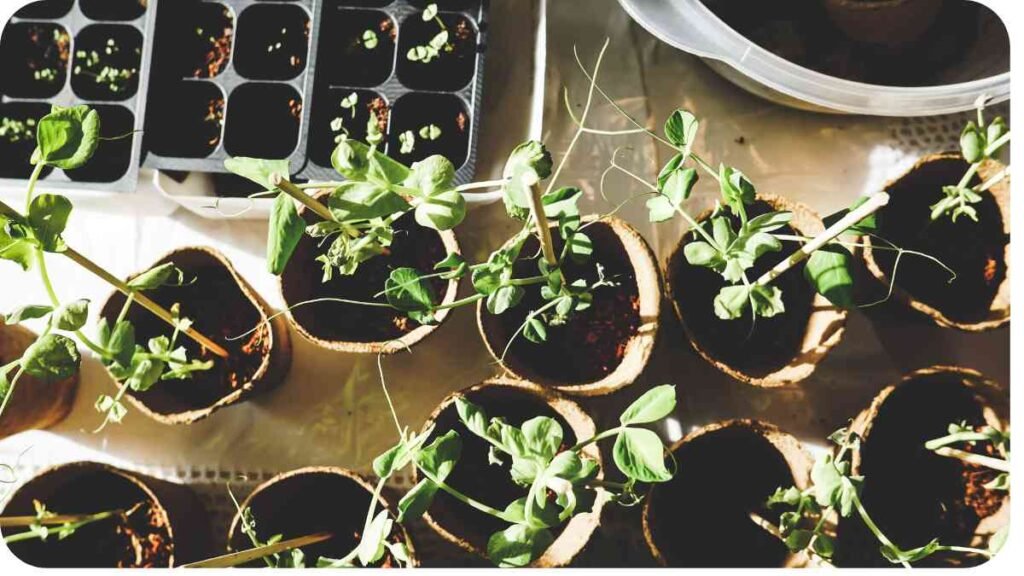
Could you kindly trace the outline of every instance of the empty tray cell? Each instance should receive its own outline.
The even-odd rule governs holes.
[[[30,159],[36,147],[36,128],[38,120],[50,112],[50,105],[40,103],[11,102],[0,104],[0,178],[27,179],[35,168],[30,164]],[[44,175],[50,171],[46,168]]]
[[[378,8],[387,6],[393,3],[396,0],[335,0],[332,2],[328,0],[328,2],[353,7],[365,7]]]
[[[381,134],[386,135],[389,116],[389,106],[385,98],[375,91],[332,88],[317,93],[314,99],[316,103],[312,113],[308,154],[315,164],[324,167],[331,167],[331,156],[338,142],[343,138],[365,141],[369,130],[368,125],[372,116],[374,124]]]
[[[390,128],[388,150],[389,155],[404,163],[410,163],[438,153],[446,157],[459,169],[467,160],[470,135],[469,115],[463,100],[455,95],[441,94],[411,93],[400,98],[394,103],[390,119]]]
[[[75,43],[71,85],[77,96],[86,100],[104,100],[121,101],[133,97],[138,89],[143,37],[139,30],[131,26],[114,24],[100,24],[88,26],[78,33]]]
[[[317,75],[333,85],[360,86],[376,86],[382,84],[391,76],[394,66],[396,29],[395,22],[386,13],[378,11],[328,8],[324,12],[324,19],[321,25],[318,67]]]
[[[146,12],[148,0],[80,0],[80,8],[87,17],[94,20],[125,21],[135,20],[140,17]]]
[[[196,81],[176,83],[173,90],[162,90],[149,101],[149,108],[156,113],[148,115],[145,136],[145,145],[147,149],[162,156],[188,158],[205,158],[215,150],[221,141],[225,107],[225,99],[220,87],[208,82]]]
[[[297,146],[302,110],[302,98],[295,89],[285,84],[251,83],[244,84],[233,91],[229,98],[226,114],[225,149],[230,156],[244,156],[274,159],[282,159],[291,155]]]
[[[209,2],[164,2],[159,5],[156,23],[153,72],[151,76],[157,81],[176,80],[187,77],[200,78],[210,78],[220,75],[228,66],[231,60],[235,23],[234,12],[224,4]]]
[[[131,166],[134,136],[133,132],[135,121],[133,113],[125,107],[116,105],[96,105],[94,107],[100,117],[100,132],[102,138],[92,158],[81,168],[65,171],[66,175],[71,179],[78,182],[91,182],[98,183],[115,182],[126,174]]]
[[[15,17],[27,19],[53,19],[62,17],[69,12],[73,4],[73,0],[40,0],[27,5],[15,13]]]
[[[451,13],[439,13],[427,21],[422,20],[424,12],[420,12],[406,18],[401,24],[398,53],[397,73],[400,81],[410,88],[426,90],[458,90],[466,86],[473,78],[477,59],[477,31],[474,24],[464,15]]]
[[[288,4],[256,4],[242,11],[239,17],[235,50],[235,67],[239,74],[248,79],[277,80],[293,79],[305,70],[308,52],[311,22],[308,13],[300,6]]]
[[[59,93],[65,85],[72,38],[63,26],[53,23],[24,22],[5,26],[0,41],[0,73],[3,79],[0,83],[0,92],[7,96],[15,98],[49,98]]]

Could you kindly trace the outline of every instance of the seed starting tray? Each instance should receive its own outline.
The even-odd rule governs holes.
[[[47,114],[53,104],[65,106],[88,104],[100,113],[103,138],[92,162],[72,172],[46,168],[41,180],[48,187],[68,187],[99,190],[132,190],[136,185],[141,156],[141,138],[135,135],[143,126],[148,77],[155,0],[122,0],[49,0],[29,5],[17,12],[4,29],[0,47],[0,170],[0,186],[15,186],[27,179],[33,171],[29,159],[35,147],[35,121]]]
[[[428,0],[48,0],[27,6],[4,28],[4,45],[0,51],[0,72],[32,55],[33,45],[44,62],[63,53],[65,70],[54,73],[60,90],[29,98],[20,83],[5,80],[0,95],[0,184],[16,185],[32,172],[27,160],[34,148],[34,132],[23,120],[44,115],[51,104],[94,104],[100,111],[105,138],[142,130],[143,136],[103,141],[91,163],[76,172],[46,171],[45,182],[69,187],[125,191],[135,189],[140,165],[161,170],[224,173],[223,161],[231,155],[289,159],[295,178],[336,180],[329,157],[342,133],[357,139],[366,138],[371,111],[376,115],[385,153],[407,164],[433,154],[444,154],[456,165],[458,182],[471,180],[475,166],[488,0],[436,0],[439,10],[436,20],[424,21],[421,16]],[[82,46],[81,32],[100,25],[134,29],[139,58],[137,89],[126,98],[87,91],[75,77]],[[414,46],[427,46],[443,25],[450,41],[431,62],[412,61],[406,56]],[[62,43],[44,44],[56,25],[69,34]],[[31,37],[28,44],[16,44],[17,32]],[[4,140],[13,130],[20,130],[20,141]],[[118,11],[142,13],[127,20]],[[81,53],[83,63],[92,51]]]

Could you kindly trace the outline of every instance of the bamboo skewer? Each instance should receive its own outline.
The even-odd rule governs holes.
[[[327,533],[319,533],[282,541],[272,544],[219,556],[204,560],[183,565],[182,568],[225,568],[239,566],[278,553],[318,543],[333,538],[333,534]]]

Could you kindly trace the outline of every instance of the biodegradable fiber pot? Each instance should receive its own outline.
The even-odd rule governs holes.
[[[564,326],[549,327],[547,342],[533,343],[518,335],[505,354],[506,347],[526,319],[527,314],[545,304],[537,289],[528,290],[521,304],[499,316],[487,312],[485,301],[479,302],[477,312],[479,328],[489,352],[513,378],[528,381],[572,395],[593,396],[608,394],[633,383],[647,366],[658,332],[662,298],[660,273],[653,252],[640,234],[623,220],[613,217],[597,218],[590,215],[582,220],[593,243],[593,256],[586,264],[578,265],[568,261],[564,268],[567,278],[585,278],[588,282],[597,281],[595,262],[602,264],[606,278],[614,278],[620,286],[599,288],[593,292],[593,304],[588,310],[574,314]],[[517,263],[516,273],[522,275],[537,274],[533,261]],[[538,249],[536,238],[530,238],[521,252],[529,255]],[[561,250],[561,238],[553,234],[556,251]]]
[[[975,332],[993,329],[1007,324],[1010,319],[1010,180],[1006,179],[982,194],[983,201],[974,205],[978,213],[978,223],[965,216],[954,222],[947,215],[934,222],[930,220],[930,207],[944,196],[941,188],[959,181],[969,167],[958,153],[946,153],[924,157],[907,174],[886,186],[891,202],[877,214],[882,237],[903,248],[923,252],[940,260],[958,274],[951,284],[949,273],[931,261],[910,255],[902,257],[893,296],[929,317],[940,326]],[[866,236],[864,258],[871,273],[887,286],[891,284],[896,254],[876,248],[876,241]],[[1005,166],[986,160],[972,186],[998,174]]]
[[[683,238],[667,262],[666,281],[673,306],[694,349],[717,368],[740,381],[760,387],[775,387],[796,383],[810,376],[818,364],[841,339],[844,329],[847,313],[816,293],[804,277],[804,263],[798,264],[776,279],[773,283],[782,290],[785,312],[773,318],[758,318],[752,334],[749,316],[734,320],[721,320],[714,313],[713,300],[725,283],[720,274],[711,269],[689,265],[683,251],[694,235],[688,233]],[[821,219],[805,205],[771,195],[758,195],[757,201],[747,208],[750,218],[770,211],[783,210],[793,212],[791,224],[780,232],[814,237],[825,229]],[[782,251],[763,255],[748,273],[750,279],[755,280],[798,248],[796,243],[785,242]],[[699,218],[702,222],[710,216],[709,212]]]
[[[375,487],[353,472],[338,467],[307,467],[278,475],[256,488],[241,505],[242,510],[250,509],[255,520],[257,535],[262,543],[279,533],[285,540],[324,532],[334,534],[332,539],[301,548],[307,559],[323,557],[339,559],[349,554],[358,544]],[[241,530],[241,516],[237,512],[232,521],[228,534],[228,547],[230,551],[240,551],[252,548],[252,543]],[[401,525],[395,522],[388,540],[395,543],[405,543],[413,566],[418,566],[415,549],[409,536]],[[377,503],[391,512],[394,520],[394,508],[381,496]],[[383,567],[395,566],[394,558],[387,555]],[[246,565],[250,567],[265,567],[261,560]]]
[[[322,264],[315,259],[329,247],[304,234],[280,278],[280,285],[289,320],[297,332],[320,347],[335,351],[356,353],[391,354],[405,350],[428,336],[449,316],[450,310],[442,310],[436,314],[437,324],[430,326],[418,325],[404,314],[390,308],[322,301],[298,305],[313,300],[336,298],[362,302],[383,301],[377,294],[381,292],[391,271],[400,267],[411,267],[423,272],[429,272],[451,252],[459,253],[459,246],[453,231],[440,232],[418,225],[410,212],[394,222],[394,237],[389,254],[380,255],[360,264],[354,276],[343,276],[336,271],[329,282],[322,282]],[[449,304],[456,299],[459,281],[434,279],[430,283],[442,304]],[[304,207],[298,212],[310,225],[318,219]],[[326,191],[314,195],[320,201],[325,203],[327,195]]]
[[[82,461],[52,467],[35,476],[13,493],[2,512],[4,516],[35,516],[34,500],[39,500],[49,511],[59,514],[93,514],[114,510],[129,510],[141,504],[126,520],[108,519],[82,527],[65,540],[52,535],[46,541],[28,540],[9,545],[10,552],[32,566],[47,568],[169,568],[203,558],[209,553],[210,536],[207,512],[191,488],[98,463]]]
[[[128,391],[127,396],[136,409],[164,424],[189,424],[205,418],[220,409],[238,403],[279,385],[283,380],[291,364],[291,344],[285,320],[279,316],[272,319],[269,306],[236,271],[224,255],[214,249],[205,247],[178,248],[160,259],[154,266],[172,262],[185,273],[186,285],[168,286],[145,292],[149,297],[166,308],[179,303],[182,317],[191,319],[195,329],[224,347],[230,353],[227,361],[215,356],[184,335],[179,336],[178,343],[186,348],[190,359],[214,360],[212,369],[193,373],[191,379],[162,381],[145,392]],[[138,304],[133,304],[127,317],[135,327],[136,342],[144,347],[150,338],[171,333],[170,326]],[[112,327],[125,301],[125,296],[116,291],[103,306],[101,314]],[[255,328],[254,332],[243,339],[232,339]]]
[[[850,39],[865,43],[896,47],[913,42],[921,38],[935,22],[943,7],[944,0],[824,0],[830,18]]]
[[[862,437],[861,447],[853,454],[852,473],[864,477],[862,501],[874,521],[890,540],[905,550],[925,545],[935,537],[944,545],[977,545],[976,534],[992,534],[1008,521],[1008,500],[1002,492],[989,491],[981,486],[996,477],[994,472],[935,454],[924,447],[925,442],[946,435],[949,424],[965,422],[972,426],[991,425],[1005,430],[989,397],[998,397],[1000,387],[974,370],[954,367],[936,366],[914,372],[880,392],[869,407],[854,420],[852,429]],[[879,544],[858,519],[841,520],[838,529],[836,564],[847,566],[889,566],[878,552]],[[949,564],[953,556],[929,557],[924,565]],[[957,554],[962,562],[971,559]]]
[[[808,488],[812,459],[796,439],[770,424],[751,420],[731,420],[708,425],[693,432],[671,447],[678,467],[674,478],[667,483],[652,486],[643,508],[643,531],[648,546],[659,565],[671,567],[791,567],[806,564],[806,555],[792,555],[782,542],[752,521],[749,515],[752,511],[767,516],[765,503],[778,487],[795,486],[802,490]]]
[[[483,408],[489,418],[502,417],[511,425],[520,426],[527,420],[539,416],[551,417],[558,421],[563,431],[563,445],[567,447],[594,436],[596,431],[593,421],[576,403],[546,388],[531,383],[499,379],[488,381],[449,395],[434,411],[424,426],[435,426],[434,438],[451,430],[457,430],[462,440],[461,456],[445,482],[468,496],[500,510],[526,493],[511,480],[508,466],[495,466],[488,462],[488,443],[468,431],[458,418],[455,401],[462,396]],[[445,539],[474,554],[486,557],[487,542],[491,535],[506,528],[508,524],[474,509],[443,492],[439,492],[425,516],[427,523]],[[601,511],[607,498],[602,492],[594,501],[590,512],[577,514],[558,530],[552,530],[556,540],[530,567],[561,567],[569,565],[584,548],[600,522]],[[591,444],[582,450],[585,455],[602,465],[601,455],[595,444]],[[419,474],[414,472],[414,480],[419,481]]]
[[[28,375],[22,375],[4,412],[0,419],[0,439],[31,429],[45,429],[62,421],[72,409],[79,383],[79,376],[76,372],[75,376],[56,382],[45,382]],[[37,338],[34,333],[20,325],[6,325],[0,318],[0,367],[23,355],[26,350]]]

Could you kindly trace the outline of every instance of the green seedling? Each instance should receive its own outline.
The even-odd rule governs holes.
[[[406,56],[408,60],[426,64],[440,57],[442,53],[454,51],[454,47],[449,42],[449,30],[438,14],[437,4],[433,3],[427,5],[421,14],[422,20],[426,22],[434,21],[440,29],[427,44],[414,46],[408,50]]]
[[[17,527],[28,527],[27,531],[14,534],[5,537],[4,542],[9,545],[14,543],[32,540],[47,541],[50,537],[55,537],[59,540],[64,540],[74,535],[77,530],[83,527],[100,522],[113,519],[119,519],[125,521],[143,507],[144,503],[140,502],[127,510],[111,510],[93,514],[73,515],[59,515],[47,509],[42,502],[34,499],[33,504],[36,512],[34,516],[14,517],[0,517],[0,527],[6,528]]]

